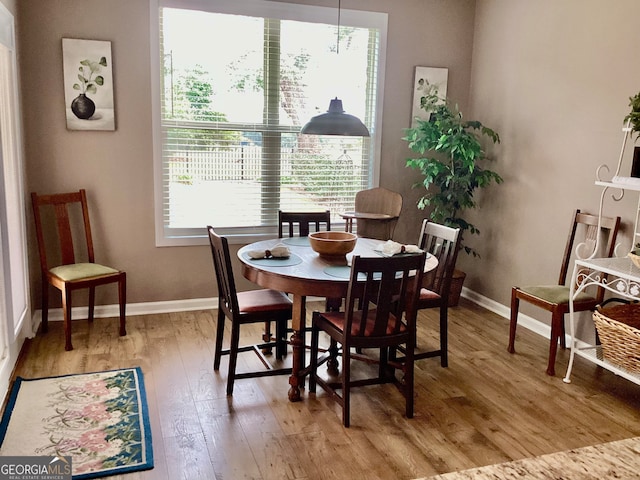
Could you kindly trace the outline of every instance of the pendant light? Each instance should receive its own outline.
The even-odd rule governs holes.
[[[330,101],[329,109],[325,113],[312,117],[301,129],[301,134],[330,135],[357,136],[369,137],[370,134],[367,128],[360,119],[352,115],[345,113],[341,100],[336,97]],[[338,0],[338,13],[336,53],[339,54],[340,19],[341,7],[341,0]]]

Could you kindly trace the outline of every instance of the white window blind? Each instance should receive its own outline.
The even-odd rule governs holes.
[[[383,51],[386,35],[386,14],[342,11],[339,30],[336,9],[260,1],[217,2],[161,0],[157,11],[159,80],[157,118],[156,172],[158,245],[206,242],[205,226],[210,224],[220,232],[244,241],[275,234],[278,210],[300,211],[331,210],[337,223],[341,211],[352,210],[355,193],[377,183],[379,140],[376,127],[380,120]],[[326,111],[333,97],[340,97],[347,112],[360,118],[370,130],[371,137],[300,135],[300,127],[315,115]]]

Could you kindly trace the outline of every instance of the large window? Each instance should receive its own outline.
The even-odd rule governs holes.
[[[255,0],[216,1],[188,0],[160,0],[154,11],[157,33],[157,84],[154,89],[157,244],[162,245],[194,244],[207,242],[205,228],[208,224],[241,243],[276,233],[277,210],[330,210],[338,223],[340,211],[352,210],[355,192],[377,184],[382,77],[386,31],[386,14],[341,10],[338,29],[337,9]],[[370,130],[371,137],[300,135],[300,127],[313,116],[325,112],[334,96],[341,99],[347,112],[360,118]]]

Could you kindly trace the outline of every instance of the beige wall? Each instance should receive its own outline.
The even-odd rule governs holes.
[[[154,247],[153,181],[149,49],[149,0],[20,0],[19,30],[21,77],[24,105],[28,191],[50,193],[85,188],[94,207],[91,212],[96,241],[97,260],[126,270],[128,275],[128,302],[133,303],[211,297],[216,295],[210,254],[207,247]],[[464,106],[468,101],[475,1],[471,0],[405,0],[397,2],[382,0],[350,0],[344,8],[389,12],[388,46],[382,142],[382,185],[403,192],[406,202],[398,232],[405,241],[415,241],[419,214],[414,204],[418,194],[409,187],[417,178],[403,165],[408,152],[401,138],[409,123],[413,74],[415,65],[446,67],[450,69],[449,94]],[[61,41],[62,37],[107,40],[112,42],[115,101],[117,130],[113,132],[66,131],[64,110]],[[33,241],[31,245],[34,299],[39,299],[39,276]],[[103,288],[97,303],[114,303],[115,289]],[[299,0],[303,3],[333,6],[335,2]]]
[[[504,177],[505,183],[481,196],[482,204],[473,217],[481,226],[482,234],[477,244],[483,255],[482,259],[463,258],[460,264],[471,274],[466,286],[504,305],[509,305],[511,285],[546,283],[556,281],[572,212],[576,208],[597,213],[601,189],[594,185],[596,168],[605,162],[615,169],[621,149],[623,118],[629,112],[629,97],[640,91],[640,64],[635,60],[640,37],[637,21],[640,14],[640,3],[635,0],[606,1],[602,0],[479,0],[477,5],[470,104],[477,117],[500,132],[503,141],[497,152],[499,160],[494,166]],[[627,230],[622,250],[630,246],[628,231],[632,229],[638,198],[636,193],[628,192],[619,204],[606,195],[605,214],[621,216]],[[628,151],[620,175],[630,175],[630,160]],[[525,307],[524,312],[548,321],[548,315]]]
[[[640,65],[635,61],[634,48],[640,41],[640,32],[635,24],[640,7],[636,0],[539,0],[477,0],[459,0],[443,2],[436,0],[350,0],[344,8],[389,12],[389,24],[382,141],[381,184],[404,194],[405,204],[397,232],[399,241],[414,242],[422,213],[414,205],[420,193],[410,187],[419,178],[403,164],[410,153],[401,138],[409,120],[414,66],[449,67],[449,94],[467,114],[498,130],[503,144],[491,150],[498,160],[492,167],[503,175],[505,184],[479,193],[480,208],[470,215],[482,232],[480,237],[467,239],[483,254],[480,259],[461,256],[460,266],[469,273],[466,287],[508,306],[511,285],[555,280],[572,210],[577,207],[597,212],[600,190],[594,186],[595,169],[603,162],[615,166],[620,149],[622,120],[628,109],[628,97],[640,90]],[[89,190],[99,260],[128,270],[128,298],[131,303],[210,297],[216,295],[207,247],[154,247],[149,54],[149,5],[147,0],[22,0],[18,5],[20,61],[24,109],[28,191],[53,192],[84,187]],[[65,128],[61,57],[62,37],[112,40],[114,67],[117,132],[70,132]],[[631,224],[638,198],[629,192],[621,202],[606,201],[606,213],[622,216],[627,225]],[[333,6],[330,0],[298,0],[303,3]],[[115,297],[105,289],[99,303],[112,303]],[[38,273],[32,282],[35,297],[39,298]],[[546,315],[525,307],[525,312],[545,320]],[[630,169],[627,159],[622,174]]]

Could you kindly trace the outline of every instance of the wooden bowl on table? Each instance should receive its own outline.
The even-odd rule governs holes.
[[[344,257],[349,253],[354,250],[356,243],[357,236],[351,232],[331,231],[322,231],[309,234],[310,247],[321,256],[334,258],[339,257]]]

